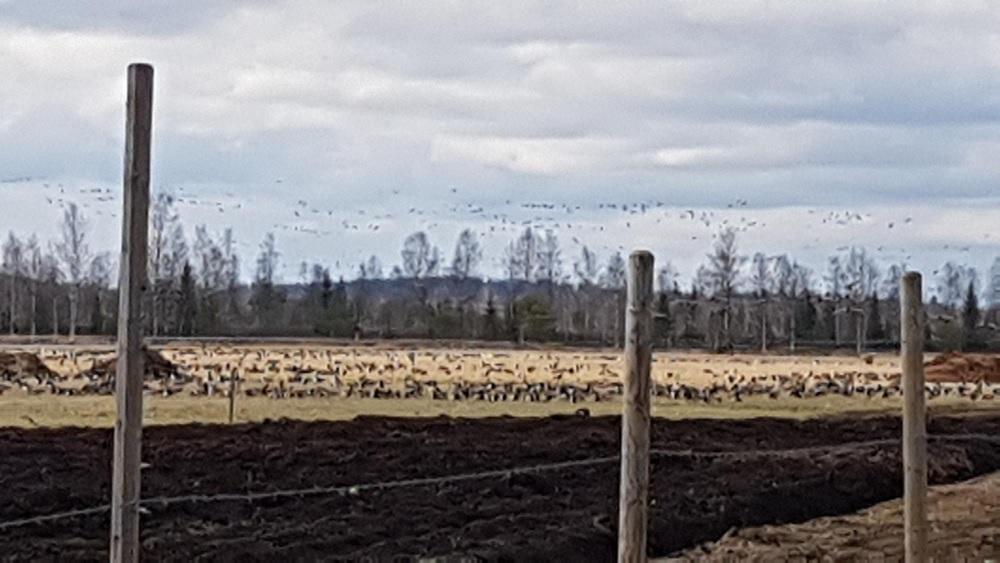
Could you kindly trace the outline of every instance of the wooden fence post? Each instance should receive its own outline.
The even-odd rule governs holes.
[[[921,275],[916,272],[907,272],[901,279],[901,359],[902,381],[904,398],[903,419],[904,504],[905,560],[910,563],[926,561],[927,529],[927,448],[924,373],[923,359],[924,341],[924,318]]]
[[[139,558],[139,515],[143,382],[145,366],[143,339],[143,304],[147,283],[147,242],[150,170],[151,123],[153,83],[153,68],[145,64],[133,64],[128,67],[124,176],[124,209],[119,284],[119,307],[116,378],[116,418],[114,432],[110,558],[111,562],[136,562]]]
[[[623,563],[642,562],[646,560],[648,494],[649,484],[650,414],[652,341],[653,267],[654,263],[652,254],[646,251],[635,251],[630,256],[627,289],[624,401],[622,423],[621,477],[620,485],[618,544],[618,562]]]
[[[229,424],[233,424],[235,419],[235,410],[236,394],[238,389],[237,379],[238,381],[239,374],[237,369],[233,367],[230,377],[229,400]]]

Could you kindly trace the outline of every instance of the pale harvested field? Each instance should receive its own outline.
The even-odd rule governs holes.
[[[902,503],[899,499],[879,504],[853,514],[815,519],[801,524],[757,527],[733,531],[718,541],[687,552],[681,557],[664,561],[899,561],[903,558],[903,522]],[[929,494],[928,513],[929,524],[928,555],[935,561],[980,561],[993,559],[1000,555],[1000,473],[994,473],[962,483],[932,487]]]
[[[576,413],[581,408],[593,415],[620,413],[621,352],[613,350],[538,350],[426,348],[273,343],[184,345],[156,348],[182,375],[146,381],[146,424],[227,421],[231,373],[239,377],[236,406],[237,421],[261,421],[269,419],[342,420],[365,414],[391,416],[539,416]],[[841,413],[889,413],[899,411],[899,396],[888,391],[900,365],[895,355],[846,356],[721,355],[671,351],[654,355],[653,378],[658,387],[653,409],[657,417],[741,418],[763,416],[803,418]],[[0,382],[0,426],[110,426],[115,411],[109,378],[82,374],[114,357],[109,347],[24,346],[17,349],[35,354],[57,375],[49,380],[24,376],[11,383]],[[951,396],[932,400],[932,407],[940,411],[994,410],[1000,402]],[[849,380],[852,389],[823,387],[828,382],[840,384]]]
[[[283,419],[318,421],[350,420],[358,416],[423,417],[447,416],[454,417],[537,417],[555,415],[575,415],[582,407],[592,416],[621,414],[620,401],[582,404],[563,402],[535,403],[491,403],[483,401],[450,402],[425,399],[361,399],[309,398],[283,401],[259,397],[241,398],[237,401],[236,422],[260,422]],[[834,396],[825,398],[770,400],[756,397],[740,403],[704,404],[685,401],[653,400],[652,416],[667,419],[705,418],[722,419],[739,419],[759,417],[776,417],[797,419],[848,414],[864,416],[899,413],[902,406],[899,399],[861,399]],[[112,427],[115,415],[114,397],[108,396],[61,397],[57,396],[0,396],[0,427]],[[144,425],[202,423],[223,423],[228,421],[228,399],[223,397],[171,397],[149,396],[144,399]],[[931,413],[948,414],[1000,411],[1000,404],[972,402],[960,399],[949,399],[932,405]]]
[[[447,381],[451,380],[511,382],[547,382],[558,380],[580,384],[619,381],[623,368],[621,352],[613,350],[559,350],[545,351],[473,349],[465,350],[424,348],[417,350],[382,347],[331,346],[309,345],[299,346],[258,344],[247,346],[193,346],[160,348],[163,355],[198,377],[217,376],[228,367],[238,367],[249,380],[294,382],[296,374],[304,372],[336,372],[343,377],[374,377],[398,383],[409,377],[419,380]],[[871,363],[854,356],[798,356],[741,354],[725,355],[690,352],[654,353],[653,380],[662,383],[675,382],[698,386],[709,385],[721,376],[765,377],[775,375],[816,376],[854,372],[883,376],[898,374],[899,359],[893,354],[869,354]],[[97,361],[112,357],[111,351],[78,350],[75,364],[65,360],[65,349],[24,347],[29,351],[37,351],[50,367],[63,374],[90,367]]]

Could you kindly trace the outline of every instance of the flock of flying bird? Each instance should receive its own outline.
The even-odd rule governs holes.
[[[282,205],[269,202],[270,229],[278,233],[288,233],[295,237],[319,237],[333,240],[351,233],[374,235],[391,228],[395,234],[401,226],[413,225],[411,231],[424,230],[432,234],[437,227],[473,226],[482,240],[499,236],[504,244],[528,226],[553,231],[577,247],[592,244],[592,250],[625,251],[624,245],[614,243],[608,235],[636,230],[637,234],[667,223],[681,226],[683,237],[692,241],[711,240],[722,229],[731,228],[739,232],[768,228],[768,222],[755,216],[749,200],[738,198],[712,209],[677,208],[663,201],[618,202],[604,201],[575,204],[548,202],[520,202],[508,199],[489,202],[477,201],[474,195],[452,188],[439,206],[421,204],[397,189],[373,192],[363,205],[335,208],[298,197],[293,204]],[[816,250],[821,239],[812,232],[819,227],[848,228],[859,225],[874,225],[885,220],[886,239],[872,250],[891,263],[909,262],[914,257],[904,246],[892,244],[891,232],[913,228],[913,218],[908,216],[890,220],[874,217],[872,213],[847,210],[804,209],[801,216],[803,237],[793,242],[805,250]],[[114,189],[99,187],[70,188],[60,183],[41,182],[30,178],[8,178],[0,184],[40,184],[45,202],[55,207],[76,201],[86,213],[92,211],[95,216],[118,217],[118,198]],[[191,213],[197,222],[222,222],[216,216],[227,217],[259,208],[248,203],[242,194],[226,191],[209,196],[199,195],[182,186],[170,189],[181,216]],[[367,257],[367,251],[340,243],[334,250],[341,254],[337,264],[356,264]],[[970,252],[971,245],[942,244],[940,251]],[[256,242],[239,240],[238,244],[251,252],[256,250]],[[468,201],[455,203],[468,196]]]

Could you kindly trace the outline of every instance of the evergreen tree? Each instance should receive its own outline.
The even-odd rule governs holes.
[[[352,311],[347,292],[346,284],[342,276],[333,288],[329,287],[330,281],[328,275],[323,282],[324,287],[322,300],[327,303],[323,311],[323,316],[317,327],[319,333],[327,336],[342,337],[348,337],[354,335],[355,325],[355,317]]]
[[[197,314],[197,306],[196,283],[194,276],[192,267],[189,262],[185,261],[183,267],[179,283],[177,317],[175,324],[177,328],[177,333],[183,336],[192,336],[194,332],[195,321]]]
[[[977,344],[975,336],[976,328],[979,325],[980,313],[978,302],[978,297],[975,290],[974,282],[970,281],[967,290],[963,308],[962,322],[963,322],[963,338],[967,345],[972,346]]]
[[[818,321],[816,308],[811,293],[805,289],[800,300],[796,300],[795,305],[797,317],[796,322],[796,335],[809,335],[814,334]]]
[[[497,313],[498,313],[493,296],[490,294],[487,299],[486,307],[484,315],[484,325],[486,338],[489,340],[494,340],[499,337],[500,325]]]
[[[321,302],[321,306],[324,311],[327,311],[331,306],[333,298],[333,283],[328,270],[324,269],[322,277],[320,298]]]
[[[828,320],[828,333],[827,337],[831,340],[839,344],[838,324],[837,317],[841,314],[837,312],[837,302],[827,302],[824,307],[826,314],[825,316]]]
[[[880,304],[877,293],[873,293],[869,301],[867,311],[867,316],[866,339],[870,341],[879,341],[884,340],[886,336],[881,317]]]
[[[258,328],[272,333],[279,326],[283,311],[284,295],[276,286],[279,254],[276,249],[275,239],[273,233],[267,233],[260,246],[261,251],[257,261],[257,270],[253,287],[253,294],[251,298],[251,304],[256,314]]]
[[[658,295],[655,312],[656,314],[654,322],[654,340],[659,346],[670,347],[672,343],[673,320],[671,316],[668,294],[662,290]]]
[[[524,339],[524,335],[518,322],[515,304],[515,299],[513,295],[507,303],[504,321],[505,331],[509,338],[513,341],[523,345]]]
[[[429,328],[433,335],[440,338],[461,338],[461,313],[459,308],[453,300],[449,299],[433,307],[433,312],[429,322],[430,324]]]
[[[527,339],[539,341],[548,341],[554,336],[554,318],[552,314],[550,303],[541,295],[527,295],[514,301],[512,309],[512,319],[518,341],[520,343]]]
[[[102,302],[100,289],[96,288],[94,292],[91,311],[91,319],[90,323],[92,332],[94,334],[102,334],[104,329],[104,317],[102,309]]]

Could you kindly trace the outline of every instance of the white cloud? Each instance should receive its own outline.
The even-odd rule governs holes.
[[[627,145],[625,141],[613,139],[571,138],[504,138],[447,136],[436,138],[433,143],[431,154],[432,162],[446,162],[452,160],[461,160],[531,174],[553,175],[562,174],[576,175],[605,169],[614,164],[614,157],[620,155]]]
[[[686,147],[684,148],[671,148],[657,150],[653,157],[655,162],[670,167],[689,167],[709,165],[726,162],[732,154],[723,148],[699,147]]]

